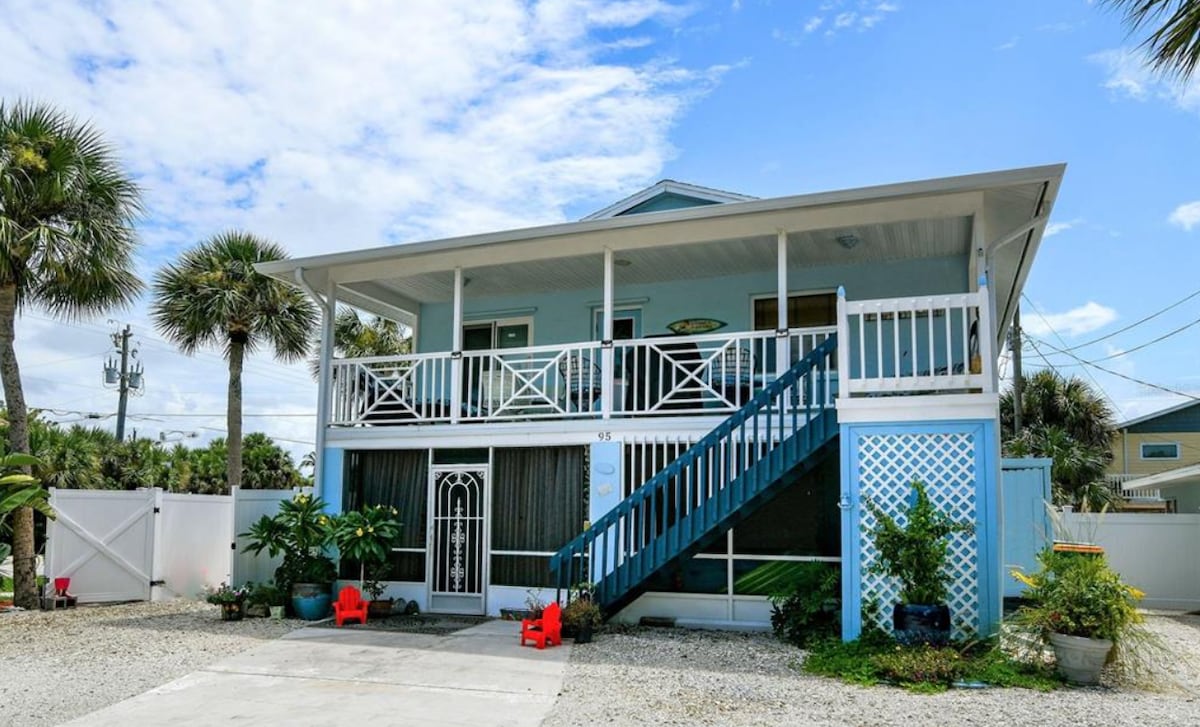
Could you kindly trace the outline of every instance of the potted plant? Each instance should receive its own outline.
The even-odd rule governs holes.
[[[223,582],[216,588],[206,587],[205,599],[208,603],[221,606],[222,621],[241,621],[245,614],[245,601],[250,591],[248,585],[234,588]]]
[[[249,531],[238,536],[250,539],[245,551],[258,555],[265,549],[272,558],[283,554],[283,563],[275,570],[275,583],[283,594],[290,594],[293,612],[302,619],[315,620],[326,617],[330,611],[331,597],[331,586],[337,576],[333,561],[323,552],[333,539],[334,520],[324,513],[324,501],[302,493],[292,499],[281,503],[279,511],[273,516],[264,516],[252,525]]]
[[[875,502],[866,502],[878,522],[871,532],[879,559],[871,567],[872,572],[899,579],[901,585],[900,600],[893,608],[893,633],[901,643],[920,643],[943,644],[949,641],[951,622],[947,587],[951,577],[945,569],[949,546],[948,539],[951,534],[973,532],[973,524],[956,521],[933,505],[922,482],[914,481],[912,485],[912,498],[904,513],[903,526]]]
[[[569,602],[562,612],[562,626],[564,635],[572,634],[576,644],[583,644],[591,642],[594,629],[601,625],[603,615],[599,606],[592,602],[591,598],[577,598]]]
[[[1111,570],[1102,554],[1080,554],[1046,549],[1039,554],[1040,571],[1030,576],[1013,570],[1013,575],[1027,587],[1024,595],[1028,602],[1018,612],[1017,621],[1037,629],[1054,651],[1059,670],[1072,683],[1098,685],[1101,671],[1118,645],[1142,619],[1136,605],[1145,594],[1123,583],[1118,574]]]
[[[385,599],[381,598],[386,589],[386,582],[390,569],[390,563],[386,562],[373,565],[366,570],[366,578],[363,582],[363,593],[370,599],[368,603],[368,615],[370,619],[386,618],[392,614],[395,601],[391,598]]]
[[[258,584],[246,584],[252,587],[247,599],[248,605],[246,611],[247,616],[265,617],[270,615],[277,619],[283,618],[283,595],[272,582]]]
[[[341,558],[358,561],[360,573],[359,589],[371,596],[372,602],[380,597],[385,589],[381,580],[387,573],[387,568],[392,549],[399,540],[402,524],[396,518],[398,512],[395,507],[375,506],[365,506],[359,510],[347,512],[337,518],[332,533]],[[390,615],[392,602],[381,602],[377,609],[387,611],[382,615]],[[369,570],[372,575],[370,582],[366,577]]]

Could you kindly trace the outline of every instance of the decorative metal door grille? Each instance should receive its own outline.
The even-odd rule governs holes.
[[[434,468],[432,523],[433,571],[432,590],[434,594],[460,596],[482,596],[486,582],[484,575],[485,511],[484,492],[486,469],[474,467],[470,468]]]

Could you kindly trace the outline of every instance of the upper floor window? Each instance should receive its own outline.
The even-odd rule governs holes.
[[[791,328],[819,327],[836,325],[837,299],[836,292],[825,293],[788,295],[788,323]],[[754,330],[775,330],[778,320],[778,302],[776,297],[754,298],[753,304]]]
[[[1179,459],[1179,443],[1141,443],[1141,459]]]

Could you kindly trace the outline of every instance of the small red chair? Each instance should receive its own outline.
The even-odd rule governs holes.
[[[532,641],[539,649],[544,649],[547,643],[554,645],[562,645],[561,630],[561,609],[557,602],[553,602],[544,609],[542,619],[526,619],[522,620],[521,645],[525,646],[526,640]]]
[[[341,627],[347,619],[357,620],[363,624],[367,623],[368,602],[364,601],[359,590],[353,586],[345,586],[339,593],[338,601],[333,606],[336,625]]]

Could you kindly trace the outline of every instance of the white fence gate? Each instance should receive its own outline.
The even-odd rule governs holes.
[[[133,491],[69,490],[50,488],[50,502],[58,517],[47,524],[46,577],[70,577],[70,590],[83,603],[196,597],[206,587],[225,582],[267,581],[272,577],[278,560],[241,553],[245,543],[236,536],[261,516],[275,514],[281,501],[292,498],[296,490],[259,491],[235,489],[232,496],[164,493],[160,488]]]
[[[1116,513],[1096,514],[1066,513],[1062,517],[1070,538],[1095,543],[1104,547],[1107,560],[1126,582],[1144,591],[1146,595],[1143,604],[1149,608],[1178,609],[1200,609],[1200,532],[1200,514],[1158,514]]]

